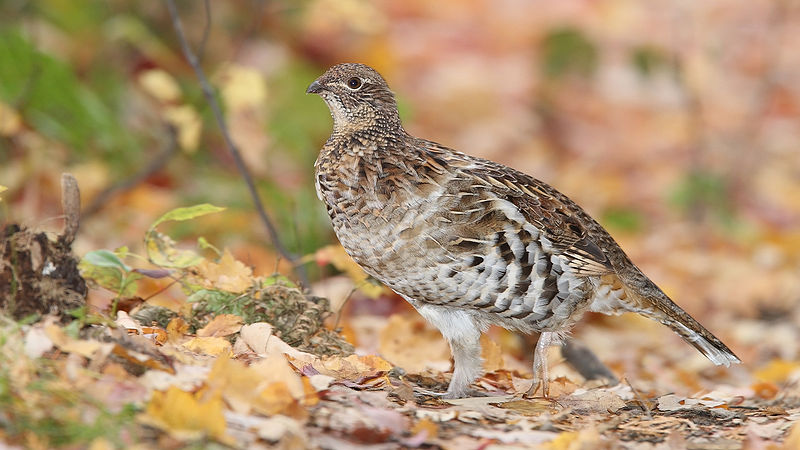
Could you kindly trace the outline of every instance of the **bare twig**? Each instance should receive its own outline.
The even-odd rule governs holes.
[[[62,242],[68,245],[72,244],[78,231],[80,222],[80,193],[77,181],[73,175],[69,173],[63,173],[61,178],[62,194],[62,208],[64,213],[65,221],[64,231],[60,238]]]
[[[176,131],[171,125],[168,129],[169,140],[163,150],[146,166],[131,177],[118,183],[111,185],[98,194],[91,203],[81,214],[85,218],[96,213],[108,204],[111,199],[116,196],[131,189],[139,184],[164,167],[177,152],[178,149]]]
[[[211,109],[228,148],[235,161],[237,168],[244,179],[257,211],[268,232],[273,245],[279,253],[293,263],[302,283],[308,286],[308,280],[304,266],[296,264],[297,259],[282,243],[278,235],[277,230],[267,215],[250,172],[239,151],[232,139],[223,114],[212,87],[199,63],[197,56],[190,47],[186,38],[183,28],[174,0],[165,0],[180,46],[185,57],[197,76],[199,82],[204,95]],[[211,24],[209,19],[207,25]]]
[[[630,387],[633,392],[636,399],[642,409],[645,413],[648,418],[652,420],[653,417],[650,409],[643,398],[626,377],[625,376],[624,380],[629,387]]]
[[[211,23],[211,17],[210,4],[209,0],[203,0],[204,9],[205,21],[203,28],[203,35],[200,43],[197,49],[197,57],[198,63],[202,61],[208,39],[210,35]]]

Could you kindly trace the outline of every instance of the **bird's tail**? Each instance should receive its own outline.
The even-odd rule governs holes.
[[[644,290],[648,295],[640,302],[641,308],[637,312],[647,317],[657,321],[669,327],[716,365],[723,365],[727,367],[733,364],[742,362],[727,346],[669,298],[664,292],[648,279]]]

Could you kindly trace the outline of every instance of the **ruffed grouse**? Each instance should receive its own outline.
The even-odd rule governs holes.
[[[454,371],[445,398],[465,397],[481,371],[480,333],[492,324],[527,333],[541,332],[534,356],[532,395],[541,383],[543,394],[548,395],[546,349],[561,340],[586,310],[614,314],[633,311],[666,325],[719,366],[741,362],[723,343],[678,306],[632,263],[608,232],[574,202],[544,182],[500,164],[458,152],[433,142],[409,135],[402,126],[393,93],[379,73],[363,64],[346,63],[332,67],[309,86],[307,92],[321,95],[333,117],[333,129],[316,162],[316,187],[319,198],[324,202],[336,234],[345,250],[363,269],[406,299],[447,338],[454,358]]]

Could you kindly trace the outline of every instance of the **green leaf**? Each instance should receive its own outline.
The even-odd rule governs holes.
[[[175,241],[165,234],[151,230],[145,235],[145,242],[148,259],[151,263],[160,267],[173,268],[184,268],[193,266],[201,262],[204,258],[192,250],[177,248]]]
[[[104,250],[97,250],[89,252],[84,256],[83,261],[85,261],[89,264],[100,267],[106,267],[117,268],[124,272],[128,272],[132,270],[131,267],[127,266],[116,254],[108,250],[102,249]]]
[[[558,78],[570,74],[575,74],[588,77],[594,73],[598,62],[598,52],[596,46],[585,36],[581,30],[569,27],[562,27],[550,31],[545,37],[542,43],[541,65],[546,75],[551,78]]]
[[[206,203],[193,206],[176,208],[164,214],[152,224],[148,232],[152,232],[157,226],[164,222],[171,221],[183,221],[188,220],[205,215],[218,212],[225,210],[225,208]]]

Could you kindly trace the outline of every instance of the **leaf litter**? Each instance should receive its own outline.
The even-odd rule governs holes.
[[[378,448],[537,447],[557,449],[582,448],[655,448],[661,446],[762,447],[770,441],[791,449],[800,438],[796,423],[800,416],[800,369],[794,361],[773,359],[754,372],[749,385],[740,372],[712,389],[703,388],[716,376],[677,371],[668,360],[653,359],[654,366],[631,377],[634,381],[611,386],[599,381],[586,381],[560,361],[555,366],[550,399],[526,399],[519,395],[531,383],[529,370],[501,349],[495,339],[505,335],[493,332],[482,340],[486,373],[475,383],[488,396],[445,401],[431,392],[446,389],[450,363],[446,343],[417,316],[401,313],[375,318],[384,325],[371,352],[363,353],[341,337],[326,299],[306,294],[280,275],[259,276],[225,250],[209,258],[194,250],[173,251],[174,240],[160,238],[157,250],[182,259],[156,258],[168,267],[132,268],[124,260],[130,257],[126,249],[96,253],[82,263],[91,286],[114,284],[120,301],[136,294],[122,276],[99,283],[90,277],[103,275],[92,267],[108,267],[123,273],[158,273],[157,283],[180,283],[185,294],[184,304],[169,310],[147,299],[129,313],[120,309],[112,322],[101,310],[69,320],[51,314],[24,326],[3,315],[0,330],[3,346],[0,379],[4,388],[1,437],[7,442],[38,448],[79,442],[123,446],[146,442],[156,445],[185,445],[201,442],[241,447],[276,445],[289,448]],[[656,375],[661,371],[699,389],[668,392],[675,382]],[[357,346],[363,338],[361,325],[348,324]],[[191,219],[215,208],[183,209]],[[72,435],[59,432],[66,427],[80,430]],[[351,269],[356,284],[364,280]],[[107,426],[93,426],[99,416]],[[614,339],[629,339],[623,332]]]

